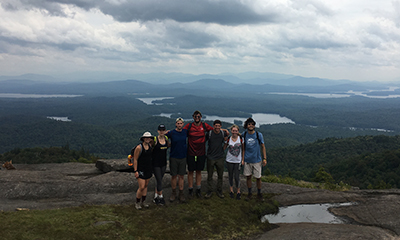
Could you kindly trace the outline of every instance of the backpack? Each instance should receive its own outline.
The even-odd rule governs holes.
[[[255,131],[257,140],[258,140],[259,144],[260,145],[261,145],[261,141],[259,137],[259,132]],[[244,147],[246,147],[246,141],[245,140],[247,132],[246,130],[243,135],[244,143]]]
[[[158,136],[154,136],[154,143],[159,142],[158,141]],[[167,136],[164,136],[167,142],[169,140]],[[154,144],[154,145],[155,145],[156,144]]]
[[[131,166],[133,165],[130,165],[134,163],[130,160],[134,158],[134,154],[135,150],[138,145],[137,145],[131,149],[131,155],[130,153],[131,158],[130,159],[128,155],[128,165]],[[139,156],[139,158],[142,153],[143,147],[142,143],[140,143],[141,147],[141,150]]]
[[[212,130],[211,130],[207,132],[206,135],[206,140],[209,140],[211,136],[211,133],[214,131]],[[219,131],[222,132],[222,137],[225,138],[225,132],[222,130]]]
[[[243,137],[239,136],[238,136],[240,139],[241,144],[243,144]],[[232,136],[229,136],[227,140],[228,145],[231,137]]]

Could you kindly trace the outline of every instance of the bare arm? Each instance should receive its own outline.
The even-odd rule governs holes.
[[[263,158],[262,165],[265,166],[266,166],[267,162],[267,158],[265,144],[261,144],[261,146],[263,154]]]
[[[138,145],[135,150],[134,153],[133,160],[134,158],[133,165],[133,166],[135,173],[134,173],[136,178],[140,177],[139,176],[139,173],[137,171],[138,159],[142,150],[142,146],[140,145]]]

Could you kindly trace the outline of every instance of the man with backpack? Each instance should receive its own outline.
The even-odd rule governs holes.
[[[208,140],[207,161],[207,170],[208,176],[207,180],[208,190],[205,196],[207,198],[211,198],[213,191],[213,179],[214,167],[216,168],[218,177],[217,185],[216,190],[217,195],[221,198],[225,198],[222,191],[223,175],[224,169],[225,155],[223,146],[227,138],[227,135],[221,129],[222,124],[220,120],[215,120],[213,123],[214,130],[209,131],[206,136]]]
[[[202,197],[201,190],[201,171],[205,168],[206,154],[206,150],[205,141],[206,143],[205,133],[214,129],[210,125],[201,121],[202,115],[200,111],[195,111],[192,116],[194,120],[192,123],[188,123],[184,128],[188,131],[188,153],[187,158],[188,172],[188,177],[189,197],[194,197],[193,187],[194,177],[194,171],[196,171],[196,176],[195,174],[196,182],[196,196],[200,198]]]
[[[244,165],[244,170],[243,174],[247,179],[248,195],[248,199],[252,199],[252,176],[256,177],[257,193],[257,198],[262,200],[261,187],[261,182],[262,166],[266,166],[267,162],[266,150],[262,133],[255,131],[255,127],[256,123],[252,118],[248,118],[244,123],[244,127],[246,130],[242,134],[244,141],[244,147],[245,151],[244,158],[242,162]],[[260,153],[262,149],[262,154]]]

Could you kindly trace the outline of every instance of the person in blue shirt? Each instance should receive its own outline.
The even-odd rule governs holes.
[[[184,176],[186,173],[186,168],[187,146],[187,141],[188,131],[185,129],[183,129],[184,121],[182,118],[176,118],[176,128],[173,130],[168,132],[166,135],[171,141],[170,158],[170,165],[171,183],[172,193],[170,199],[171,202],[175,201],[176,197],[176,193],[177,181],[179,188],[179,194],[178,198],[180,202],[185,202],[185,198],[183,193],[184,183]]]
[[[256,177],[257,191],[257,198],[262,200],[261,187],[261,182],[262,166],[266,166],[267,160],[266,150],[262,133],[255,131],[255,127],[256,123],[252,118],[248,118],[244,123],[244,127],[246,130],[242,134],[244,141],[245,151],[244,158],[241,163],[244,164],[244,169],[243,173],[247,179],[248,195],[248,199],[252,199],[252,176]]]

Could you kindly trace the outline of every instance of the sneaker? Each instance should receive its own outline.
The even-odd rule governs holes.
[[[164,206],[165,205],[165,201],[163,197],[162,197],[160,198],[159,199],[159,205]]]
[[[158,197],[156,197],[153,199],[153,203],[156,203],[154,204],[159,205],[160,201]]]
[[[199,198],[203,198],[202,194],[201,193],[201,189],[197,189],[196,192],[196,196]]]
[[[176,189],[172,189],[172,192],[169,200],[171,201],[169,202],[174,202],[176,198]]]
[[[208,191],[205,196],[206,199],[207,197],[207,199],[211,197],[213,193],[214,192]]]
[[[236,200],[240,200],[241,198],[241,193],[237,193],[236,198]]]
[[[179,190],[179,197],[178,195],[179,201],[180,203],[184,203],[186,200],[184,196],[183,190]]]
[[[144,202],[141,203],[142,208],[149,208],[149,204],[148,204]]]
[[[232,199],[234,198],[234,193],[233,192],[229,192],[231,193],[229,194]]]
[[[138,210],[141,210],[142,208],[140,204],[141,203],[136,202],[135,204],[135,208]]]
[[[252,197],[252,193],[249,193],[247,196],[247,200],[251,200]]]
[[[223,195],[222,191],[217,191],[217,196],[221,198],[224,198],[224,193]]]

